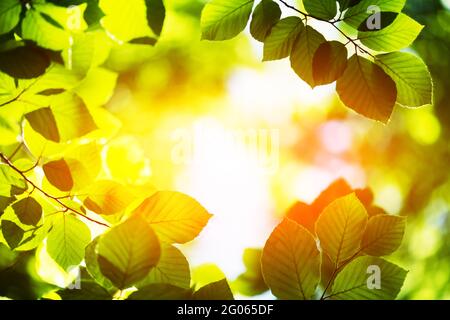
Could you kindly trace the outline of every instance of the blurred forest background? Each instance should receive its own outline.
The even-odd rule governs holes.
[[[115,91],[106,108],[122,122],[119,137],[111,142],[118,147],[114,151],[131,158],[136,165],[123,172],[123,179],[145,179],[162,189],[180,190],[194,197],[215,215],[206,229],[186,250],[192,266],[215,262],[231,280],[244,271],[242,252],[247,247],[262,247],[275,224],[296,200],[310,202],[335,179],[343,177],[355,188],[369,186],[374,190],[375,203],[391,214],[400,214],[408,217],[407,233],[400,250],[390,259],[410,271],[399,299],[450,299],[450,107],[450,0],[407,0],[406,13],[426,26],[412,48],[424,59],[433,76],[435,105],[418,109],[397,108],[387,126],[364,118],[342,106],[332,86],[311,89],[291,72],[288,61],[261,63],[262,46],[245,34],[233,40],[221,42],[200,41],[199,17],[205,0],[166,0],[167,18],[159,43],[154,47],[126,44],[113,48],[105,65],[120,73]],[[247,153],[228,148],[207,137],[208,133],[253,130],[277,130],[279,137],[279,160],[276,171],[265,170]],[[23,264],[0,274],[1,291],[14,287],[31,297],[46,287],[38,279],[16,275],[29,272],[24,257]],[[180,136],[190,135],[195,145],[200,145],[209,152],[195,155],[195,161],[174,161],[174,149],[180,141]],[[195,134],[200,127],[205,134],[199,137]],[[9,259],[5,250],[0,259]],[[120,168],[119,162],[110,166]],[[50,275],[39,274],[44,279]],[[16,279],[8,286],[9,279]]]

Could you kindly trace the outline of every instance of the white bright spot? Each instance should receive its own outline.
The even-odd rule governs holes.
[[[352,134],[351,130],[348,125],[343,122],[337,121],[331,121],[324,124],[320,129],[320,138],[323,145],[329,152],[337,154],[344,152],[350,149],[352,145]]]
[[[379,206],[385,209],[388,213],[393,214],[398,214],[402,207],[403,203],[403,196],[401,191],[397,185],[393,184],[389,184],[384,186],[379,190],[376,191],[375,194],[374,204]]]

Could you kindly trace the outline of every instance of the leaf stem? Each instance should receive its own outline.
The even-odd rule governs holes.
[[[0,153],[0,159],[11,168],[19,174],[21,175],[24,180],[36,190],[42,193],[43,195],[59,204],[59,205],[65,209],[64,211],[70,211],[75,214],[80,216],[87,220],[106,227],[111,227],[107,224],[87,216],[81,212],[68,206],[62,202],[59,198],[52,195],[47,192],[38,186],[26,176],[24,172],[19,169],[2,153]]]
[[[335,24],[341,21],[342,21],[342,13],[340,13],[339,18],[331,21],[323,19],[307,13],[289,4],[284,0],[279,0],[282,4],[291,9],[304,16],[305,19],[310,18],[316,19],[316,20],[320,21],[325,22],[333,26],[339,33],[345,37],[348,41],[345,45],[352,43],[355,47],[356,55],[359,51],[366,54],[375,59],[374,55],[360,45],[356,42],[359,39],[353,39],[350,37],[342,30]]]

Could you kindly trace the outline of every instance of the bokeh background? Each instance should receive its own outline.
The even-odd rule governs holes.
[[[106,108],[122,122],[118,137],[112,141],[110,168],[127,181],[150,182],[158,188],[182,191],[194,197],[214,215],[207,227],[194,242],[182,248],[193,267],[206,263],[215,263],[232,280],[245,270],[242,260],[243,249],[262,247],[273,228],[292,204],[299,200],[309,203],[335,179],[342,177],[354,188],[369,187],[373,189],[376,204],[390,213],[408,216],[407,232],[402,247],[389,259],[410,271],[399,299],[450,299],[450,169],[450,58],[450,0],[407,0],[407,13],[426,27],[411,49],[421,56],[429,67],[435,82],[434,105],[418,109],[397,108],[387,126],[364,118],[341,105],[332,85],[312,89],[294,74],[288,60],[261,63],[262,45],[251,38],[247,32],[233,40],[221,42],[200,41],[199,19],[204,0],[166,0],[167,18],[160,41],[155,47],[126,44],[113,48],[107,63],[108,68],[120,72],[117,87]],[[272,157],[264,158],[249,146],[238,148],[225,140],[229,135],[256,133],[270,135],[267,152]],[[114,164],[114,153],[128,159],[129,166],[124,171],[120,159]],[[42,284],[27,283],[31,290],[46,290]],[[51,269],[40,275],[50,277]],[[331,31],[326,37],[338,37]],[[2,275],[4,284],[9,275]],[[261,298],[270,298],[267,293]]]

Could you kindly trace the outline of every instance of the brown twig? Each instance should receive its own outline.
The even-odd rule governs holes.
[[[45,196],[50,199],[57,203],[67,211],[71,211],[71,212],[99,225],[105,226],[106,228],[110,226],[107,224],[87,216],[81,212],[68,206],[62,202],[59,198],[52,195],[47,192],[38,186],[31,180],[26,176],[24,172],[17,168],[4,154],[0,153],[0,159],[12,169],[22,176],[23,179],[36,190],[37,190]]]
[[[355,47],[356,55],[358,52],[358,50],[374,58],[374,55],[360,45],[356,42],[359,39],[353,39],[350,37],[335,24],[341,21],[342,21],[342,12],[340,15],[338,19],[330,21],[325,19],[320,18],[302,11],[295,7],[289,4],[283,0],[279,0],[282,4],[291,9],[302,15],[305,19],[310,18],[316,19],[316,20],[320,21],[325,22],[333,26],[339,33],[345,37],[348,41],[345,45],[352,43]]]

